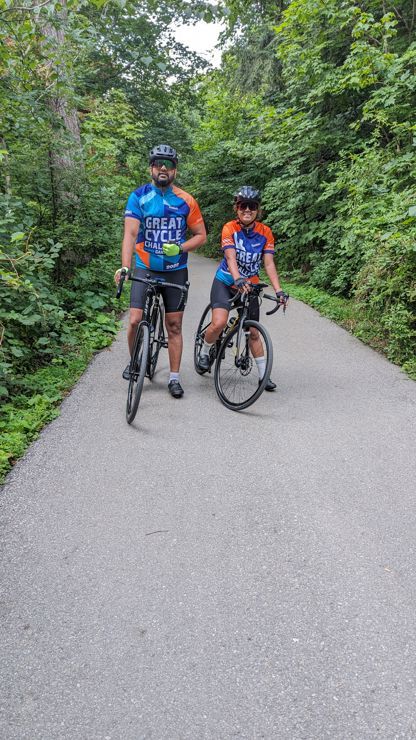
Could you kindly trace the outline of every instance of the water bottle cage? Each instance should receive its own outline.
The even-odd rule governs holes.
[[[237,320],[238,319],[234,316],[229,319],[229,320],[226,327],[226,333],[228,333],[232,329],[235,324]]]

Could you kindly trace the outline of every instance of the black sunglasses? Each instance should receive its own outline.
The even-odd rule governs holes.
[[[168,170],[172,169],[175,169],[176,165],[175,164],[172,160],[168,159],[156,159],[152,161],[152,166],[157,167],[155,168],[161,169],[164,165]]]
[[[253,201],[245,201],[243,202],[238,202],[237,205],[237,209],[243,211],[248,210],[253,211],[258,210],[259,206],[257,202]]]

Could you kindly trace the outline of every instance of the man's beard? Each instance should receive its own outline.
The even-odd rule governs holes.
[[[174,174],[170,175],[171,174],[167,173],[167,176],[161,179],[160,180],[161,175],[159,173],[156,177],[152,177],[155,183],[158,187],[167,187],[173,182],[174,178]]]

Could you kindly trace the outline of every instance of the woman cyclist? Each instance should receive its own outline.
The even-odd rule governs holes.
[[[258,221],[261,198],[258,190],[251,186],[245,185],[240,188],[234,197],[235,219],[225,224],[222,231],[222,249],[225,255],[218,268],[212,284],[210,300],[212,311],[212,320],[206,331],[198,362],[199,368],[204,371],[210,370],[210,349],[226,326],[230,307],[230,299],[236,295],[236,290],[242,293],[250,292],[250,283],[259,283],[259,272],[262,259],[267,274],[278,299],[281,303],[285,303],[285,295],[281,288],[279,278],[274,261],[274,239],[270,228]],[[264,378],[266,359],[263,354],[262,345],[255,330],[251,330],[251,347],[259,373],[259,382]],[[253,296],[250,305],[250,318],[259,321],[259,299]],[[264,390],[271,391],[276,389],[276,384],[269,378]]]

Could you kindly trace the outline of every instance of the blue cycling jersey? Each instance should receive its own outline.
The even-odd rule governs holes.
[[[248,228],[244,228],[238,220],[233,220],[224,225],[222,232],[222,248],[224,252],[228,249],[235,249],[238,269],[241,276],[255,282],[259,281],[258,275],[264,254],[274,253],[274,239],[270,228],[261,222],[256,222]],[[229,270],[225,255],[216,272],[216,278],[227,285],[232,285],[234,280]]]
[[[163,191],[152,183],[148,183],[134,190],[129,197],[125,212],[125,217],[136,218],[140,223],[136,246],[136,267],[158,271],[171,271],[186,268],[188,257],[187,253],[181,253],[177,256],[171,257],[163,255],[162,244],[169,242],[181,244],[186,240],[186,233],[188,228],[192,228],[203,221],[200,209],[196,201],[191,195],[174,185]]]

